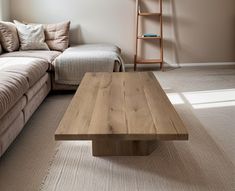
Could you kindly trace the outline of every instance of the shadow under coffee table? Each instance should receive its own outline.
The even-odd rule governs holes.
[[[79,87],[57,129],[55,135],[55,140],[92,140],[92,146],[93,156],[134,156],[149,155],[156,147],[157,141],[182,140],[188,140],[188,133],[182,121],[157,80],[152,72],[137,72],[135,73],[86,73]]]

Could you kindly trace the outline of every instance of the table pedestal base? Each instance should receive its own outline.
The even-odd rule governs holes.
[[[149,155],[156,149],[157,145],[157,141],[127,141],[99,140],[93,140],[92,143],[92,150],[93,156],[145,156]]]

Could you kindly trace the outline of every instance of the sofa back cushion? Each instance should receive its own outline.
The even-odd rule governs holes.
[[[55,24],[45,24],[44,27],[45,34],[46,40],[47,45],[48,45],[51,50],[63,51],[68,48],[69,44],[69,35],[70,25],[70,21],[66,22],[63,22]]]
[[[17,31],[16,27],[13,23],[9,22],[6,22],[0,21],[0,38],[1,44],[3,49],[8,52],[12,52],[18,50],[19,48],[19,40]]]
[[[19,36],[20,42],[20,49],[23,50],[49,50],[49,48],[46,43],[45,41],[45,37],[43,25],[39,24],[35,25],[37,24],[32,25],[30,24],[27,25],[22,23],[15,20],[14,21],[14,22],[17,28]]]

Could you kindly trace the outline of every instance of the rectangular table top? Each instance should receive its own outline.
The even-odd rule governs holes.
[[[55,134],[55,140],[99,140],[106,139],[129,140],[188,140],[188,133],[182,121],[152,72],[143,72],[127,73],[86,73],[61,122]]]

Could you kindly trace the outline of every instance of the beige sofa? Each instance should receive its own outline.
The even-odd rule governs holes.
[[[9,146],[20,132],[31,116],[51,90],[51,76],[49,70],[50,66],[52,62],[60,53],[55,51],[34,51],[30,52],[16,52],[4,54],[0,56],[0,156],[6,151]],[[32,56],[37,52],[37,58]]]
[[[0,23],[0,41],[5,51],[3,54],[0,43],[0,158],[20,132],[24,126],[51,90],[75,90],[79,84],[81,79],[86,72],[97,72],[101,71],[105,72],[120,71],[122,67],[119,48],[111,45],[79,45],[68,48],[67,37],[69,23],[50,25],[47,26],[48,31],[44,32],[49,36],[46,40],[51,50],[35,50],[19,51],[20,44],[15,26],[11,23]],[[63,33],[55,31],[59,28]],[[61,39],[56,35],[62,34]],[[61,49],[57,51],[52,47]],[[64,25],[64,27],[60,27],[60,25]],[[115,61],[119,58],[119,62]],[[57,76],[59,80],[55,80]],[[5,42],[4,47],[2,42]]]
[[[75,90],[78,85],[64,84],[55,82],[54,66],[56,59],[62,57],[66,56],[67,52],[62,53],[57,51],[15,51],[15,52],[0,54],[0,158],[20,132],[29,119],[51,90]],[[114,71],[119,71],[121,67],[121,64],[114,63],[113,68]],[[85,74],[86,70],[83,69],[82,74]],[[105,70],[100,67],[99,71]]]

